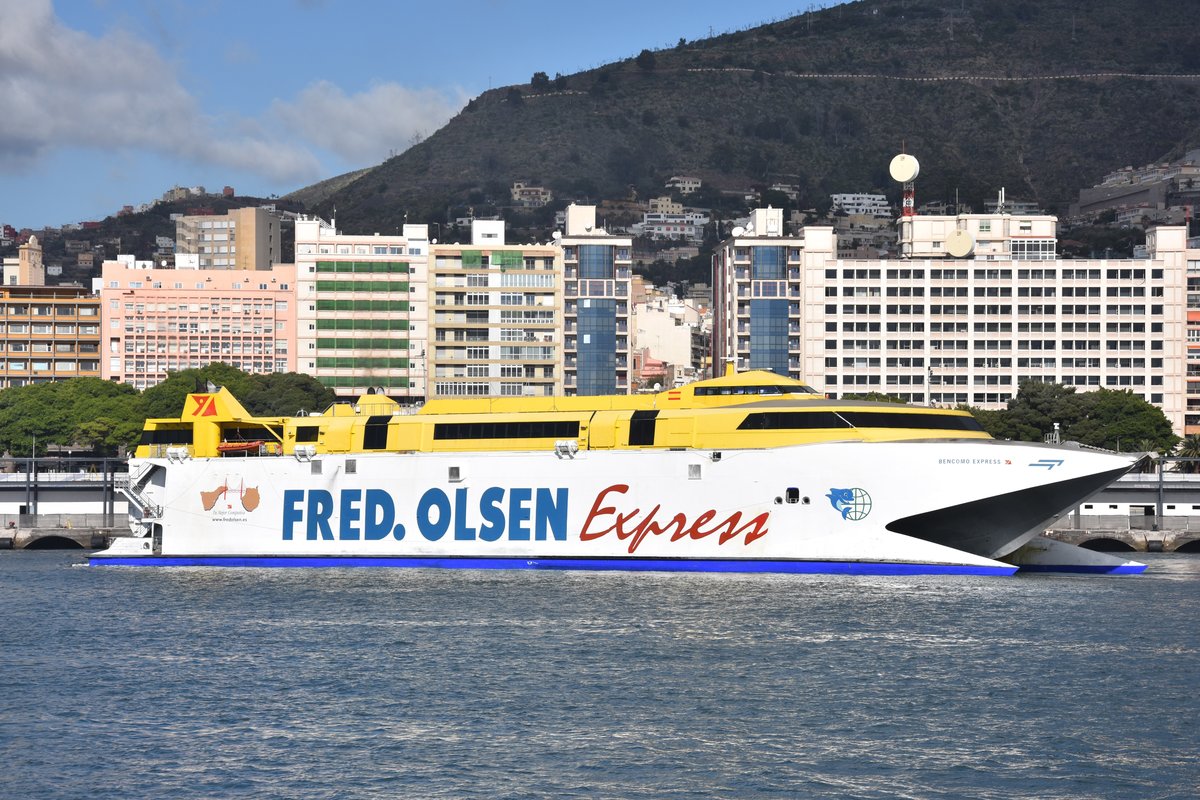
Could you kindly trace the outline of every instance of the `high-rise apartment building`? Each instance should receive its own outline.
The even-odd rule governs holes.
[[[423,399],[426,395],[426,372],[424,364],[428,318],[427,274],[429,247],[428,226],[404,224],[401,235],[343,234],[332,224],[316,218],[302,218],[296,221],[297,339],[297,370],[313,376],[342,395],[355,396],[373,390],[398,398]]]
[[[595,206],[579,206],[572,204],[566,209],[564,234],[560,241],[563,251],[564,289],[564,390],[567,395],[628,394],[631,390],[632,347],[629,322],[631,310],[632,239],[609,234],[596,224]]]
[[[880,391],[910,402],[1003,408],[1023,381],[1054,382],[1085,389],[1128,389],[1162,408],[1178,434],[1200,429],[1200,406],[1187,414],[1185,348],[1187,272],[1200,275],[1200,252],[1188,249],[1185,228],[1163,226],[1148,232],[1146,259],[1061,260],[1054,253],[1054,229],[1043,217],[964,215],[958,217],[912,218],[901,230],[901,246],[914,257],[899,259],[839,259],[833,229],[808,226],[798,238],[764,236],[758,226],[722,244],[714,259],[714,372],[727,358],[743,369],[761,367],[803,379],[834,395]]]
[[[755,209],[747,226],[734,229],[732,237],[721,243],[714,255],[713,320],[713,373],[722,375],[732,359],[739,369],[765,369],[800,380],[805,379],[801,357],[802,352],[801,305],[804,294],[801,258],[804,242],[803,238],[786,236],[782,209]],[[831,229],[822,229],[824,238],[835,241]]]
[[[199,270],[154,268],[151,261],[136,261],[131,255],[103,263],[98,296],[103,315],[102,377],[144,389],[166,380],[167,373],[224,362],[251,374],[296,371],[295,335],[296,299],[295,267],[291,265],[277,265],[269,270]]]
[[[267,270],[281,260],[280,220],[267,209],[255,207],[232,209],[224,215],[193,215],[183,216],[176,220],[176,266],[205,269]]]
[[[469,396],[542,396],[562,392],[562,265],[560,248],[553,244],[507,245],[505,241],[503,221],[474,220],[471,245],[443,244],[431,246],[429,276],[429,327],[426,357],[430,397]]]

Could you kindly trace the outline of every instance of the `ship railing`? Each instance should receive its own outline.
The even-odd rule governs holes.
[[[162,517],[163,511],[161,506],[153,502],[143,494],[140,487],[141,481],[149,472],[148,470],[140,473],[140,477],[127,473],[114,475],[114,489],[121,495],[125,497],[130,507],[131,515],[134,510],[140,511],[142,519],[158,519]],[[151,469],[155,466],[151,464]]]
[[[194,454],[192,445],[182,444],[152,444],[148,446],[148,458],[163,458],[170,459],[184,452],[189,458]]]

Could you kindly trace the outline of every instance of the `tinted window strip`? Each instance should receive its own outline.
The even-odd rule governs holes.
[[[451,440],[474,439],[478,440],[552,438],[558,439],[575,438],[579,436],[579,421],[521,421],[509,422],[438,423],[434,427],[434,440]]]
[[[807,386],[796,386],[782,387],[775,385],[766,385],[756,386],[725,386],[695,387],[693,391],[695,396],[722,396],[745,395],[777,395],[798,393],[803,394],[818,394],[815,390]]]
[[[763,412],[748,414],[738,428],[742,430],[826,429],[867,428],[903,428],[935,430],[983,431],[981,424],[972,417],[939,414],[850,411],[812,411],[808,412]]]
[[[971,416],[946,415],[942,414],[879,412],[845,411],[839,413],[855,427],[900,428],[976,431],[983,431],[982,425]]]
[[[850,428],[849,424],[834,412],[828,411],[811,411],[809,412],[763,412],[748,414],[738,428],[742,430],[796,429],[817,429]]]
[[[193,444],[193,428],[189,427],[182,429],[152,429],[143,431],[139,443],[144,445],[157,444]]]

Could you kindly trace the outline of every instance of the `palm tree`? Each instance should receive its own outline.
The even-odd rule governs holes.
[[[1188,473],[1200,473],[1200,434],[1191,434],[1184,437],[1176,449],[1175,455],[1180,458],[1197,459],[1192,461],[1181,461],[1176,464],[1176,471]]]

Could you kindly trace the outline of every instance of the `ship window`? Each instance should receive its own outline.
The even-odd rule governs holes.
[[[790,504],[795,504],[799,502],[800,495],[798,488],[792,487],[788,487],[785,494],[786,502]]]
[[[688,480],[699,480],[701,477],[701,464],[688,464]]]
[[[193,429],[190,425],[185,428],[157,428],[143,431],[139,443],[144,445],[159,444],[167,445],[178,444],[193,444]]]
[[[369,417],[364,427],[363,450],[381,450],[386,448],[388,424],[391,419],[390,415],[375,415]]]
[[[579,434],[579,422],[575,420],[558,420],[550,421],[529,420],[514,422],[439,423],[434,426],[434,440],[493,439],[560,439],[577,438]]]
[[[347,459],[345,463],[345,470],[346,474],[357,474],[357,465],[355,459]]]
[[[650,446],[654,445],[657,411],[634,411],[631,417],[629,431],[629,445],[634,446]]]
[[[739,426],[740,430],[796,429],[847,428],[851,426],[836,413],[829,411],[815,411],[811,412],[764,412],[749,414]]]
[[[974,417],[942,414],[883,412],[844,411],[839,414],[855,427],[896,428],[917,428],[945,430],[982,431],[982,426]]]
[[[317,442],[320,430],[319,426],[297,426],[295,433],[295,441],[298,443],[304,443]]]
[[[775,395],[796,393],[803,394],[817,394],[815,390],[805,385],[790,386],[770,385],[751,385],[749,386],[698,386],[693,389],[694,396],[759,395]]]
[[[310,474],[315,475],[322,475],[322,461],[314,459],[310,463],[311,465]]]
[[[982,427],[973,417],[944,414],[847,411],[808,411],[804,412],[761,412],[748,414],[739,426],[739,430],[818,429],[843,429],[851,427],[890,428],[906,428],[936,430],[982,431]]]
[[[459,482],[462,480],[460,467],[456,466],[452,466],[448,468],[448,480],[451,482]]]

